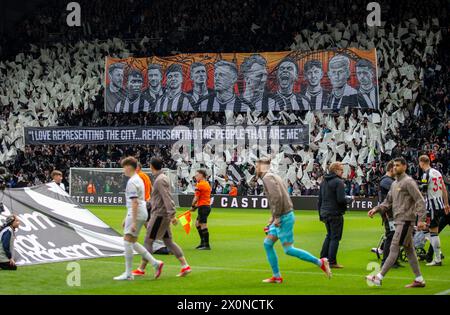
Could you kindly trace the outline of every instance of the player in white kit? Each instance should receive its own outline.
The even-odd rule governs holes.
[[[162,271],[163,262],[155,259],[146,249],[146,248],[137,242],[137,240],[140,230],[147,220],[148,215],[145,198],[145,188],[142,180],[137,173],[136,170],[138,162],[134,157],[127,157],[121,162],[125,176],[129,177],[126,187],[125,196],[126,198],[127,214],[123,224],[124,230],[124,240],[125,262],[126,269],[123,274],[114,278],[114,280],[133,280],[134,278],[132,274],[133,250],[134,250],[138,253],[155,268],[155,279],[159,278]]]
[[[441,173],[430,166],[430,158],[426,155],[419,156],[419,166],[424,171],[421,182],[421,187],[426,194],[427,223],[429,224],[429,233],[426,233],[426,237],[430,242],[435,254],[433,261],[427,264],[427,266],[442,266],[440,240],[438,232],[440,217],[445,216],[445,212],[449,210],[448,193]]]

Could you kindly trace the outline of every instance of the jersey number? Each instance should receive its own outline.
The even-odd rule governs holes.
[[[443,188],[443,183],[442,176],[438,177],[440,178],[432,178],[433,184],[434,184],[433,187],[433,191],[435,192],[439,190],[442,190]]]

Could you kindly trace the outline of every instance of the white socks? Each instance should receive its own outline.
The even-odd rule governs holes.
[[[417,277],[416,276],[415,281],[420,282],[424,282],[424,279],[422,275]]]
[[[159,261],[154,258],[147,250],[145,247],[140,244],[136,242],[133,245],[134,250],[139,254],[146,260],[150,263],[151,263],[153,267],[157,267],[159,263]]]
[[[436,262],[440,262],[441,260],[441,252],[440,239],[438,234],[436,233],[431,232],[430,235],[430,243],[433,248]]]
[[[132,274],[133,253],[133,243],[124,240],[125,262],[126,271],[125,272],[127,276],[131,276]]]
[[[380,274],[382,273],[379,273],[375,276],[379,279],[382,280],[383,279],[383,275]]]

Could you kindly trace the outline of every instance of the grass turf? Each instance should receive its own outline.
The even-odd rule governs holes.
[[[413,275],[407,263],[403,263],[404,268],[390,270],[381,287],[369,287],[363,277],[372,271],[367,269],[368,263],[377,261],[370,248],[376,246],[383,230],[379,218],[370,220],[364,212],[346,213],[342,239],[337,260],[346,267],[341,270],[333,270],[333,278],[329,281],[321,271],[315,266],[284,254],[280,245],[276,245],[281,271],[285,281],[282,285],[262,284],[261,280],[271,275],[263,247],[263,228],[268,218],[268,210],[214,209],[209,220],[212,251],[198,251],[193,249],[198,243],[198,236],[194,227],[190,235],[186,235],[180,226],[173,228],[175,240],[183,249],[193,271],[187,278],[174,277],[180,268],[177,260],[172,256],[159,256],[166,264],[163,274],[159,280],[154,281],[150,275],[130,281],[116,282],[111,277],[121,274],[124,269],[124,257],[83,260],[78,261],[81,267],[81,286],[72,288],[65,283],[69,273],[66,262],[21,267],[17,272],[0,271],[0,294],[194,294],[383,294],[434,294],[450,290],[450,264],[446,264],[442,267],[427,267],[421,262],[422,271],[428,286],[423,289],[405,289],[404,285],[412,281]],[[318,255],[324,235],[324,225],[318,220],[317,211],[297,211],[295,230],[296,246]],[[90,210],[116,230],[121,231],[121,224],[125,211],[123,207],[107,206],[88,206]],[[450,256],[450,227],[441,234],[442,251]],[[134,259],[136,267],[140,258],[137,254]],[[144,234],[142,230],[140,242]]]

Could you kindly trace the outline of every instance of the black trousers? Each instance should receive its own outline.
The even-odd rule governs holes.
[[[16,265],[12,265],[8,262],[3,262],[1,263],[0,264],[0,269],[5,270],[17,270],[17,266]]]
[[[335,216],[323,217],[322,220],[326,226],[327,234],[323,243],[321,254],[321,258],[328,258],[330,264],[337,264],[337,259],[336,259],[340,241],[342,237],[344,220],[342,215],[338,215],[340,216]]]

